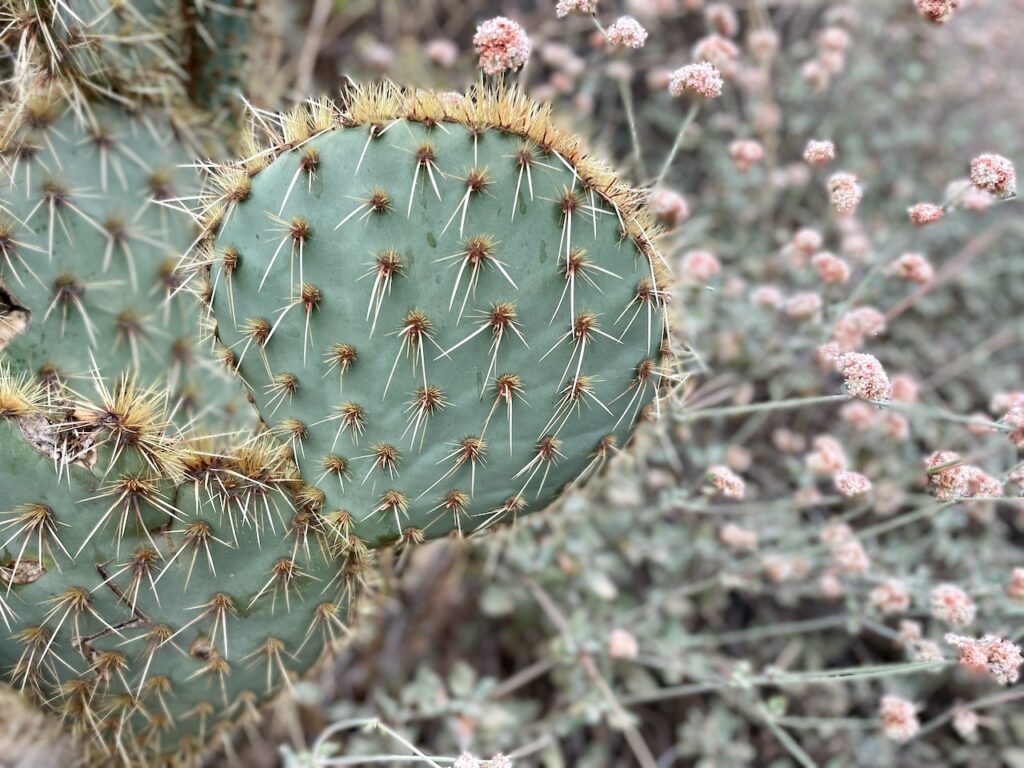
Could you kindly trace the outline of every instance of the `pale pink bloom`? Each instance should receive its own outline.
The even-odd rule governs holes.
[[[680,97],[688,93],[692,93],[707,99],[714,99],[720,97],[722,93],[723,83],[722,77],[717,67],[709,62],[701,62],[681,67],[673,73],[669,88],[671,95],[675,97]]]
[[[803,435],[790,429],[784,427],[780,427],[773,430],[771,436],[771,440],[774,447],[781,452],[791,454],[798,454],[804,451],[806,444],[806,440]]]
[[[847,469],[847,457],[841,444],[834,438],[828,435],[821,435],[814,438],[813,443],[813,451],[807,455],[805,462],[807,467],[815,476],[830,476]]]
[[[835,147],[833,141],[823,140],[810,140],[805,149],[803,155],[804,160],[810,165],[815,166],[821,166],[826,165],[834,159],[836,155]]]
[[[822,299],[816,292],[801,292],[795,294],[786,301],[785,306],[785,312],[790,317],[803,320],[816,318],[820,313],[822,306]]]
[[[944,23],[950,19],[960,7],[962,0],[915,0],[918,12],[927,20],[933,23],[940,24]]]
[[[952,721],[952,725],[955,732],[963,738],[968,739],[974,736],[977,732],[979,721],[978,715],[973,710],[963,707],[959,707],[953,711]]]
[[[615,47],[626,47],[635,49],[643,48],[649,33],[637,20],[630,16],[622,16],[611,24],[606,30],[608,42]]]
[[[540,56],[542,61],[549,66],[556,68],[560,68],[576,56],[570,47],[561,43],[553,42],[549,42],[544,43],[540,50]]]
[[[911,702],[893,695],[884,695],[881,700],[879,713],[882,723],[883,730],[887,738],[899,742],[907,741],[915,735],[920,728],[920,724],[916,712],[915,705]]]
[[[742,499],[745,494],[745,481],[725,465],[716,465],[709,468],[707,472],[708,479],[722,496],[733,499]]]
[[[806,575],[809,569],[809,564],[804,560],[797,558],[790,558],[772,554],[764,556],[761,561],[762,569],[769,580],[775,583],[780,583],[802,578]]]
[[[964,467],[967,478],[968,495],[972,497],[1001,497],[1003,494],[1003,484],[997,479],[990,475],[980,468],[972,465],[968,465]]]
[[[719,33],[728,37],[733,37],[739,32],[739,21],[735,10],[730,6],[725,3],[712,3],[707,6],[705,10],[705,20],[709,26]]]
[[[508,757],[500,753],[498,753],[485,762],[486,768],[513,768],[513,761]]]
[[[926,467],[929,471],[930,480],[938,499],[948,501],[969,496],[969,474],[966,466],[960,463],[961,458],[958,453],[951,451],[935,451],[925,460]],[[945,467],[936,471],[931,471],[938,467]]]
[[[818,61],[823,69],[831,75],[835,75],[839,74],[845,69],[846,63],[846,58],[844,53],[837,51],[826,51],[819,52]]]
[[[481,768],[481,761],[469,752],[463,752],[455,761],[452,768]]]
[[[563,18],[571,13],[590,14],[594,14],[597,8],[598,0],[558,0],[556,7],[556,17]]]
[[[855,175],[846,172],[833,174],[828,181],[828,187],[833,205],[838,214],[845,216],[852,215],[856,210],[862,198],[863,193]]]
[[[726,73],[734,70],[741,51],[734,42],[717,34],[712,34],[698,40],[693,47],[691,55],[693,60],[710,62]]]
[[[817,91],[825,91],[828,87],[831,80],[831,76],[828,70],[815,58],[804,63],[801,67],[800,71],[802,76],[807,82],[810,87]]]
[[[842,496],[851,497],[862,495],[869,492],[872,487],[871,481],[862,474],[850,471],[845,471],[836,474],[833,479],[836,488]]]
[[[638,654],[639,650],[638,643],[634,635],[625,629],[619,628],[615,628],[610,634],[607,641],[607,652],[612,658],[625,659],[634,659]]]
[[[850,39],[849,35],[844,29],[837,27],[827,27],[819,35],[819,44],[823,49],[840,53],[844,53],[848,48],[850,44]]]
[[[745,552],[753,552],[757,550],[759,545],[759,538],[757,532],[743,528],[733,523],[728,523],[719,531],[719,540],[731,550],[738,553]]]
[[[918,399],[920,386],[915,378],[910,373],[900,373],[893,376],[891,381],[892,387],[892,400],[899,402],[910,403],[915,403]]]
[[[906,440],[910,434],[910,426],[907,417],[900,413],[892,411],[887,411],[881,415],[880,420],[881,429],[886,436],[895,440]]]
[[[458,58],[459,52],[458,48],[454,42],[448,39],[435,39],[428,42],[425,50],[427,58],[435,65],[446,68],[452,67]]]
[[[891,394],[891,385],[882,365],[875,357],[868,354],[851,352],[843,355],[837,360],[837,367],[844,377],[846,389],[852,396],[868,400],[888,400]]]
[[[834,572],[829,571],[822,574],[819,580],[819,589],[823,598],[833,600],[841,597],[844,591],[842,583]]]
[[[1024,408],[1018,406],[1010,409],[1001,420],[1002,423],[1010,427],[1012,431],[1009,434],[1009,439],[1012,444],[1019,448],[1024,448]]]
[[[993,635],[986,635],[979,639],[974,639],[950,633],[945,636],[946,642],[957,650],[960,664],[973,672],[986,673],[1003,686],[1017,682],[1019,678],[1019,668],[1024,662],[1020,648],[1010,641]]]
[[[777,34],[773,29],[767,27],[763,27],[751,31],[747,39],[747,43],[749,48],[755,57],[762,61],[767,61],[773,59],[779,48],[779,38]]]
[[[831,523],[820,530],[819,537],[822,543],[833,546],[852,540],[853,536],[853,530],[847,523]]]
[[[911,602],[911,596],[909,590],[902,581],[895,579],[887,579],[872,590],[870,594],[870,600],[873,607],[884,615],[904,613],[909,609]]]
[[[804,262],[808,259],[815,253],[820,250],[824,242],[822,235],[818,230],[811,228],[801,228],[794,235],[789,245],[789,249],[796,254],[803,258]]]
[[[908,209],[908,214],[912,223],[917,226],[925,226],[937,222],[943,218],[944,212],[943,207],[930,203],[922,202],[915,205]]]
[[[680,262],[682,273],[696,282],[708,282],[719,274],[721,270],[720,261],[711,253],[704,250],[691,250],[682,255]]]
[[[668,226],[674,226],[689,218],[690,214],[689,206],[684,196],[672,190],[666,189],[658,189],[653,192],[650,198],[649,207],[651,213]]]
[[[1024,600],[1024,567],[1015,567],[1011,572],[1010,578],[1007,584],[1006,591],[1008,596],[1016,600]]]
[[[479,58],[479,66],[487,75],[498,75],[510,70],[520,69],[526,62],[531,50],[531,42],[524,29],[516,22],[502,16],[498,16],[479,25],[472,41]]]
[[[750,302],[755,305],[768,307],[774,309],[778,309],[782,304],[784,300],[781,292],[776,286],[770,285],[760,285],[753,289],[750,294]]]
[[[759,142],[752,140],[738,140],[731,143],[729,149],[729,153],[737,170],[742,173],[746,172],[749,168],[758,163],[763,159],[764,153],[763,147]]]
[[[914,643],[922,639],[923,635],[922,625],[918,622],[913,620],[900,620],[898,627],[898,635],[901,641],[908,643]]]
[[[879,412],[877,408],[863,401],[856,401],[844,404],[840,411],[840,415],[843,421],[848,424],[854,429],[860,431],[867,430],[877,422],[879,418]]]
[[[1024,408],[1024,391],[1013,391],[1011,392],[999,392],[992,396],[989,405],[989,411],[996,416],[1000,416],[1004,415],[1015,408]]]
[[[833,548],[832,553],[834,562],[842,572],[853,575],[862,575],[869,570],[871,561],[860,542],[855,539],[838,544]]]
[[[932,616],[953,626],[964,626],[971,623],[974,619],[976,614],[976,606],[967,593],[954,584],[946,583],[937,585],[930,590],[929,596]]]
[[[970,177],[973,184],[977,187],[999,198],[1014,197],[1016,190],[1016,178],[1014,164],[1008,159],[1000,155],[988,153],[980,155],[972,160],[970,166]]]
[[[932,281],[934,274],[934,269],[925,256],[919,253],[905,253],[892,263],[891,272],[905,280],[920,285],[924,285]]]
[[[843,284],[849,281],[851,270],[848,263],[831,252],[823,251],[812,257],[811,262],[819,277],[825,284]]]

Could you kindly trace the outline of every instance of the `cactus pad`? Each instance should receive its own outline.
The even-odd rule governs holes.
[[[265,437],[222,454],[187,446],[167,428],[158,397],[123,380],[93,403],[79,402],[69,414],[46,413],[41,384],[0,371],[0,486],[5,490],[0,515],[0,618],[9,629],[0,645],[0,663],[10,683],[55,708],[93,750],[96,764],[193,764],[209,742],[238,722],[252,722],[259,704],[310,667],[326,647],[341,639],[354,564],[363,561],[359,551],[336,557],[346,546],[319,517],[318,494],[298,488],[285,450]]]
[[[664,366],[666,279],[638,193],[622,186],[615,175],[585,155],[578,140],[555,128],[547,111],[515,92],[479,90],[469,95],[408,93],[386,86],[352,94],[344,110],[322,100],[294,112],[275,125],[270,149],[220,171],[206,200],[206,224],[215,237],[199,261],[210,273],[201,293],[211,302],[225,361],[241,375],[267,424],[292,449],[304,480],[325,493],[325,511],[369,546],[475,531],[545,507],[567,486],[591,475],[615,447],[625,444],[638,418],[670,377]]]
[[[31,371],[45,381],[57,381],[78,388],[96,373],[111,382],[127,371],[143,385],[168,385],[186,420],[229,402],[237,387],[228,382],[208,349],[198,346],[200,312],[193,296],[181,290],[175,268],[196,234],[188,218],[159,203],[175,195],[186,195],[199,186],[196,174],[186,166],[201,149],[189,121],[171,118],[154,109],[132,115],[115,106],[82,103],[76,111],[47,91],[39,91],[23,104],[9,106],[3,155],[8,169],[0,190],[0,284],[3,294],[4,358],[16,367]]]

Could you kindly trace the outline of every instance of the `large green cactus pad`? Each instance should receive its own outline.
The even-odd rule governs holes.
[[[8,681],[53,707],[95,751],[98,763],[191,764],[213,738],[238,721],[257,717],[257,706],[312,665],[324,649],[342,637],[351,573],[336,554],[345,546],[318,517],[317,495],[298,492],[282,446],[264,440],[220,456],[189,449],[164,431],[150,395],[123,387],[95,406],[82,406],[57,429],[38,412],[0,420],[0,486],[5,490],[0,515],[0,617],[7,627],[0,649],[0,664]],[[9,376],[0,383],[0,400],[7,407],[13,390]]]
[[[211,203],[217,240],[209,256],[212,304],[220,337],[265,419],[281,438],[290,442],[303,477],[326,494],[325,507],[369,545],[472,531],[547,506],[565,486],[591,474],[614,446],[623,444],[662,383],[663,277],[634,196],[580,153],[578,142],[554,129],[544,111],[516,94],[481,92],[471,97],[399,94],[386,88],[359,94],[344,115],[321,103],[284,119],[284,134],[267,168],[260,159],[228,169],[219,177],[220,196]]]

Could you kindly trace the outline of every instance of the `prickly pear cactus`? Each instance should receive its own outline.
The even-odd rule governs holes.
[[[663,364],[665,332],[665,275],[637,195],[581,150],[580,141],[555,129],[546,110],[514,92],[479,90],[467,96],[399,91],[388,86],[355,93],[344,111],[322,101],[284,117],[269,150],[225,168],[215,177],[204,214],[214,240],[199,261],[211,274],[201,293],[212,304],[224,360],[241,375],[266,422],[292,449],[303,478],[325,493],[325,509],[370,547],[472,531],[545,507],[568,485],[584,480],[630,435],[635,423],[670,376]]]
[[[47,89],[8,109],[2,152],[7,171],[0,184],[0,286],[3,358],[17,368],[31,371],[43,380],[79,388],[95,374],[111,382],[127,371],[145,385],[158,384],[169,387],[183,421],[241,403],[241,398],[207,348],[199,346],[199,312],[194,297],[181,290],[175,268],[196,234],[187,217],[160,204],[174,196],[186,196],[199,185],[195,172],[186,167],[201,150],[191,122],[148,108],[132,114],[117,106],[81,102],[75,110]]]
[[[319,494],[295,484],[285,450],[265,437],[224,453],[187,446],[167,426],[160,396],[122,380],[117,387],[102,390],[97,403],[79,403],[67,414],[45,411],[45,388],[25,375],[16,376],[0,371],[0,485],[4,490],[0,518],[0,618],[8,629],[0,646],[0,663],[9,682],[59,712],[90,749],[95,764],[193,765],[211,741],[228,735],[233,724],[258,718],[257,706],[312,665],[324,649],[341,639],[349,591],[368,555],[355,549],[320,516]]]

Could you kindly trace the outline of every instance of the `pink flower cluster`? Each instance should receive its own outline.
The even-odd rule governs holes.
[[[556,7],[556,17],[563,18],[571,13],[592,14],[596,12],[598,0],[558,0]]]
[[[866,337],[876,336],[886,331],[887,327],[885,317],[878,309],[868,306],[864,306],[849,311],[838,320],[833,331],[832,338],[843,351],[852,351],[862,346]]]
[[[944,209],[940,206],[931,203],[924,202],[913,205],[908,211],[908,215],[912,223],[917,226],[925,226],[936,222],[942,219],[944,215]]]
[[[944,583],[931,588],[929,595],[932,616],[953,626],[964,626],[971,623],[974,619],[976,614],[976,606],[967,593],[954,584]]]
[[[970,180],[978,188],[998,197],[1003,198],[1013,197],[1016,192],[1016,180],[1015,167],[1010,160],[1000,155],[988,153],[979,156],[973,159],[970,165]]]
[[[823,140],[810,140],[805,149],[803,155],[804,160],[810,165],[815,166],[821,166],[826,165],[834,159],[836,155],[835,147],[833,141]]]
[[[919,253],[904,253],[891,265],[891,273],[896,275],[910,282],[920,285],[924,285],[932,281],[934,274],[934,269],[925,256]]]
[[[962,0],[915,0],[918,12],[927,20],[933,23],[942,24],[948,21],[956,12],[961,6]]]
[[[833,206],[839,214],[845,216],[852,215],[856,210],[863,196],[863,192],[855,175],[843,172],[834,174],[829,179],[828,186]]]
[[[674,226],[689,218],[690,212],[687,200],[680,194],[674,191],[666,189],[660,189],[653,192],[649,201],[649,208],[652,214],[667,226]]]
[[[472,42],[479,57],[479,67],[488,75],[498,75],[507,71],[519,69],[527,62],[531,49],[531,42],[525,31],[518,23],[503,16],[499,16],[479,24]]]
[[[906,741],[913,737],[920,728],[915,706],[912,702],[893,695],[886,695],[881,698],[880,709],[880,716],[885,735],[890,739],[900,742]]]
[[[891,396],[891,384],[882,364],[873,355],[851,352],[839,356],[836,361],[837,368],[844,377],[846,389],[851,395],[862,399],[875,401],[888,400]]]
[[[697,282],[704,283],[709,282],[721,272],[721,266],[716,256],[708,251],[696,249],[684,253],[680,260],[680,267],[684,276]]]
[[[957,650],[959,663],[973,672],[987,674],[1000,684],[1005,685],[1015,683],[1019,678],[1019,668],[1024,662],[1020,648],[1011,642],[993,635],[986,635],[979,639],[975,639],[950,633],[945,636],[946,642]]]
[[[759,545],[759,538],[757,533],[748,529],[743,528],[733,523],[728,523],[722,527],[719,533],[719,540],[734,552],[752,552],[757,550]]]
[[[846,497],[855,497],[868,493],[872,487],[871,481],[865,475],[851,471],[843,471],[836,474],[833,478],[834,484],[839,493]]]
[[[850,266],[845,260],[828,251],[823,251],[814,255],[811,260],[811,264],[824,284],[844,284],[848,282],[851,274]]]
[[[708,479],[719,493],[726,498],[735,499],[743,499],[745,494],[745,481],[725,465],[716,465],[708,468],[707,475]]]
[[[648,37],[647,30],[635,19],[629,16],[622,16],[614,22],[607,28],[606,32],[608,43],[614,47],[638,49],[643,47]]]
[[[752,166],[760,162],[764,156],[764,151],[760,142],[753,140],[746,139],[734,141],[730,144],[729,151],[730,156],[736,168],[740,173],[744,173],[749,170]]]
[[[680,97],[688,93],[692,93],[707,99],[715,99],[722,95],[723,81],[721,74],[717,67],[709,62],[700,62],[681,67],[673,73],[668,89],[673,97]]]
[[[869,597],[872,605],[883,615],[904,613],[909,609],[911,602],[911,596],[909,590],[902,581],[895,579],[887,579],[872,590]]]
[[[930,481],[935,491],[936,497],[941,500],[948,501],[968,496],[970,475],[966,466],[961,463],[961,457],[958,453],[951,451],[935,451],[924,461],[929,472]],[[944,467],[935,471],[939,467]]]

